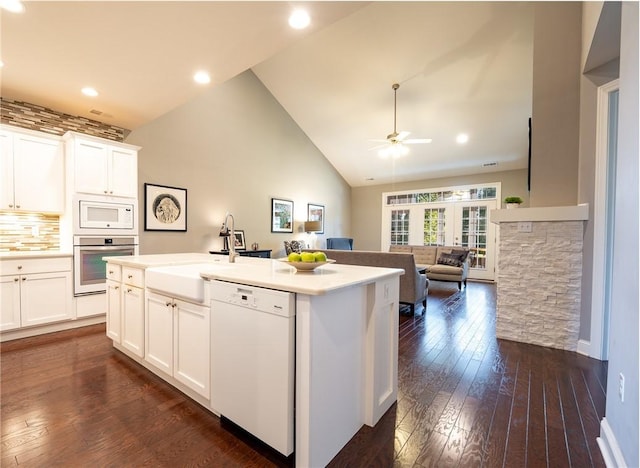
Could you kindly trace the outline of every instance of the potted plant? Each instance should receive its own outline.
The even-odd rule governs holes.
[[[507,209],[510,209],[517,208],[521,203],[522,205],[523,201],[521,197],[515,196],[509,196],[511,197],[506,197],[504,201]]]

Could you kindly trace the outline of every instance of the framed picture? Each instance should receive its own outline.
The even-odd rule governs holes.
[[[271,232],[278,233],[293,233],[293,201],[272,198],[271,217]]]
[[[181,188],[144,183],[144,190],[145,219],[144,231],[187,231],[187,190]]]
[[[235,240],[235,250],[246,250],[245,234],[243,230],[234,230]]]
[[[307,221],[321,221],[321,231],[317,231],[320,234],[324,233],[324,213],[325,207],[322,205],[312,204],[308,204],[308,210]]]

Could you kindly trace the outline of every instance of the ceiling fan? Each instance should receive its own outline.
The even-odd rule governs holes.
[[[399,87],[399,83],[395,83],[391,86],[394,91],[394,119],[393,132],[388,135],[385,140],[369,140],[376,142],[385,142],[382,144],[369,149],[372,150],[379,149],[379,155],[382,157],[399,157],[408,154],[409,148],[404,145],[411,144],[420,144],[429,143],[433,140],[419,138],[407,139],[410,133],[407,131],[402,131],[398,133],[396,128],[397,116],[397,91]]]

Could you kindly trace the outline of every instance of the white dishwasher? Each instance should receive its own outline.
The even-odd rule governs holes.
[[[286,456],[290,455],[294,448],[295,327],[295,295],[292,293],[220,281],[211,281],[211,344],[212,362],[211,407],[222,415]]]

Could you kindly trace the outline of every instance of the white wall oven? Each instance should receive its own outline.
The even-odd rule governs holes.
[[[84,197],[74,199],[74,233],[77,235],[115,235],[119,236],[126,235],[137,235],[137,201],[134,199],[126,199],[115,201],[102,198],[90,198]]]
[[[115,256],[138,255],[138,236],[112,236],[108,237],[86,236],[74,236],[74,296],[104,293],[106,289],[106,263],[102,257]]]

